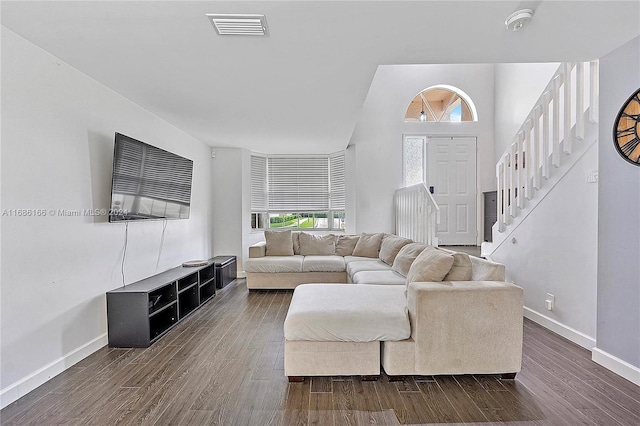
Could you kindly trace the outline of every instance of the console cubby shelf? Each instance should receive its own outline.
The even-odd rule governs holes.
[[[167,332],[180,321],[192,313],[215,295],[215,261],[209,260],[206,265],[195,267],[178,267],[106,293],[107,305],[108,335],[109,347],[147,347]]]

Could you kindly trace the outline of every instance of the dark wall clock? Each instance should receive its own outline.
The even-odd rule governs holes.
[[[615,120],[613,132],[614,144],[619,154],[626,160],[636,165],[640,166],[640,88],[624,103]]]

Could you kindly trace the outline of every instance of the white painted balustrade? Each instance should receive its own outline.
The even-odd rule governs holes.
[[[598,63],[594,61],[589,63],[565,63],[560,66],[516,134],[513,142],[499,160],[496,167],[498,199],[497,213],[498,231],[503,233],[510,223],[510,219],[516,217],[519,211],[526,208],[527,201],[535,198],[536,191],[551,177],[552,167],[559,167],[564,156],[571,155],[574,143],[579,143],[585,138],[585,120],[595,124],[597,120],[598,84]]]
[[[420,183],[412,186],[396,190],[394,197],[394,201],[396,217],[396,235],[434,246],[438,246],[438,239],[436,235],[437,230],[437,226],[440,222],[440,210],[432,195],[424,184]]]

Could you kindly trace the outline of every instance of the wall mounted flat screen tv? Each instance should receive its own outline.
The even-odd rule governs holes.
[[[193,161],[156,147],[147,144],[116,132],[115,139],[111,200],[109,215],[109,222],[144,220],[175,219],[189,219],[193,165]]]

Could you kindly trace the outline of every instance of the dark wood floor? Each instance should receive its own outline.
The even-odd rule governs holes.
[[[592,362],[589,352],[528,321],[525,325],[523,370],[514,381],[501,381],[492,376],[448,376],[409,378],[402,382],[390,382],[384,374],[378,382],[363,382],[357,377],[314,378],[301,383],[288,383],[283,371],[283,324],[292,292],[248,292],[244,280],[238,280],[148,349],[112,349],[105,347],[1,411],[1,425],[101,425],[124,424],[193,425],[304,425],[308,424],[325,425],[472,424],[565,425],[640,425],[640,388]]]
[[[481,247],[479,246],[438,246],[440,247],[448,249],[453,251],[462,252],[478,257],[482,256],[481,255]]]

